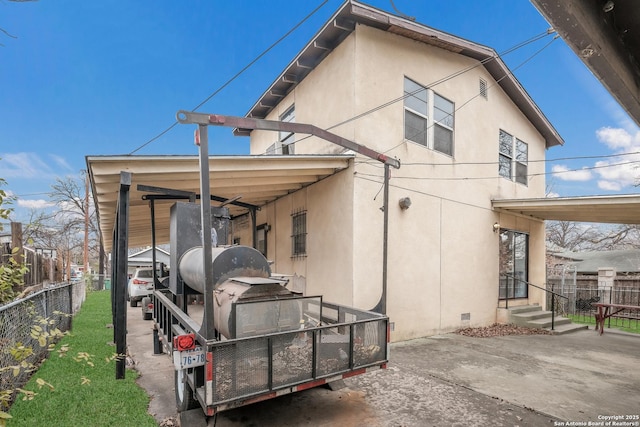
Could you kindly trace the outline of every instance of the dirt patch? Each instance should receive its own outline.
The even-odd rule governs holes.
[[[166,418],[160,422],[159,427],[178,427],[179,425],[178,420],[177,422],[177,417],[169,417],[167,418]]]
[[[544,329],[523,327],[510,324],[497,324],[497,323],[490,326],[473,328],[465,328],[454,331],[457,334],[471,337],[484,338],[500,336],[517,335],[551,335],[552,332]]]

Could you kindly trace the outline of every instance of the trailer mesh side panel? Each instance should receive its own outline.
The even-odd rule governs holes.
[[[213,355],[213,400],[216,405],[231,402],[346,373],[386,362],[387,334],[388,319],[371,312],[365,312],[342,306],[321,304],[310,299],[301,305],[305,328],[286,332],[282,331],[262,336],[249,337],[217,342],[209,347]],[[257,305],[248,302],[245,307]]]
[[[276,388],[282,386],[301,382],[312,379],[313,355],[313,348],[305,332],[295,332],[272,337],[273,353],[273,387]]]
[[[266,338],[259,338],[215,347],[213,357],[216,362],[216,368],[214,373],[215,401],[222,401],[261,392],[268,391],[268,342]]]
[[[349,341],[350,343],[349,329],[344,327],[336,327],[320,330],[317,335],[317,364],[316,368],[318,376],[322,376],[343,371],[348,370],[349,366]],[[346,334],[339,331],[346,329]]]
[[[371,321],[373,322],[359,323],[354,326],[355,330],[354,337],[353,355],[354,361],[354,367],[358,367],[368,365],[385,359],[384,348],[386,348],[386,322],[382,321]]]

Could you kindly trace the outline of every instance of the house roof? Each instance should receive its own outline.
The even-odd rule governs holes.
[[[556,256],[572,260],[571,264],[575,265],[577,273],[597,273],[599,268],[614,268],[617,273],[636,273],[640,272],[640,250],[636,249],[622,250],[583,252],[563,252],[555,254]]]
[[[199,156],[146,156],[87,156],[86,160],[102,238],[107,251],[111,250],[117,209],[121,177],[120,171],[131,173],[128,239],[129,247],[140,247],[151,245],[151,219],[149,202],[142,197],[158,193],[149,191],[148,187],[156,187],[200,195]],[[227,205],[232,217],[248,212],[252,206],[259,208],[272,201],[312,184],[349,167],[354,155],[307,155],[279,156],[209,156],[209,162],[211,195],[225,201],[240,196],[237,201]],[[156,245],[169,243],[169,208],[177,199],[155,201],[156,229]],[[139,189],[139,184],[148,188]]]
[[[543,220],[574,221],[583,222],[627,224],[640,224],[640,195],[630,194],[632,195],[604,196],[567,197],[552,198],[492,200],[492,206],[497,211]]]
[[[150,247],[145,249],[144,249],[129,255],[128,257],[129,259],[136,258],[150,259],[152,256],[152,248]],[[156,254],[160,254],[161,253],[168,256],[169,254],[168,252],[161,248],[156,247]]]
[[[594,1],[576,0],[531,0],[535,6],[567,44],[602,83],[612,95],[638,125],[640,125],[640,8],[637,0]]]
[[[544,138],[548,147],[564,144],[560,135],[493,49],[429,27],[410,20],[352,0],[347,0],[300,52],[293,59],[279,76],[259,98],[246,115],[248,117],[265,118],[284,96],[290,92],[327,56],[351,33],[355,30],[356,24],[366,25],[428,44],[480,61],[485,61],[484,66],[505,92]]]

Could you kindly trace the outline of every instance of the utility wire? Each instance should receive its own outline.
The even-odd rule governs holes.
[[[519,69],[552,44],[558,37],[556,34],[547,44],[537,51],[535,52],[522,62],[512,69],[507,68],[507,73],[496,81],[496,82],[488,87],[487,90],[492,88],[499,84],[504,79],[510,75],[513,75],[513,71]],[[472,101],[480,96],[480,93],[478,93],[454,109],[453,114],[457,112]],[[398,144],[384,151],[385,154],[402,145],[405,143],[406,139],[404,137]],[[431,84],[415,91],[411,94],[407,94],[403,97],[405,98],[428,88],[432,88],[435,84]],[[422,135],[430,130],[436,124],[435,122],[423,131],[417,134],[416,136]],[[476,67],[480,64],[476,64],[463,72],[466,72]],[[541,34],[531,39],[540,40]],[[448,117],[452,117],[452,114],[448,114],[443,120]],[[440,84],[442,81],[437,81],[435,85]],[[548,30],[545,35],[551,34]],[[490,59],[495,59],[495,57],[491,57]],[[521,46],[526,45],[521,43]]]
[[[325,130],[330,130],[340,126],[359,119],[394,104],[418,93],[426,89],[431,88],[464,74],[491,61],[501,58],[518,49],[552,34],[548,29],[546,31],[537,35],[514,46],[499,54],[488,57],[473,65],[453,73],[435,81],[422,88],[394,99],[371,109],[330,127]],[[537,55],[537,51],[533,56]]]
[[[295,31],[305,22],[310,18],[328,2],[328,0],[324,0],[323,2],[276,41],[272,44],[249,63],[232,77],[191,110],[192,113],[201,107],[240,76],[270,51]],[[179,123],[176,119],[169,127],[134,150],[127,155],[132,155],[164,135],[172,129]]]
[[[505,56],[529,44],[533,43],[554,33],[553,29],[549,28],[543,32],[521,42],[496,55],[488,57],[471,66],[462,69],[439,79],[424,87],[412,92],[403,95],[343,121],[326,128],[327,131],[359,119],[403,100],[408,97],[413,96],[419,92],[436,86],[442,83],[464,74],[472,70],[489,62]],[[291,144],[301,142],[313,136],[309,135],[298,140]],[[401,143],[384,152],[386,153],[404,143],[404,139]],[[534,56],[540,53],[536,52]],[[505,75],[502,79],[508,75]]]
[[[486,176],[464,177],[417,177],[393,175],[393,179],[401,179],[429,181],[462,181],[485,180],[504,178],[502,175]],[[557,175],[567,173],[584,171],[614,167],[635,164],[640,165],[640,161],[629,161],[627,162],[623,162],[611,164],[594,166],[590,167],[585,167],[581,169],[552,172],[534,173],[525,175],[529,178],[550,175]],[[383,176],[375,174],[370,174],[362,172],[357,172],[358,175],[381,178],[383,178]]]

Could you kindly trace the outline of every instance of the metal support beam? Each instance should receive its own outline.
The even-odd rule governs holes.
[[[127,331],[126,326],[127,321],[126,310],[126,298],[128,255],[128,236],[129,192],[131,184],[131,173],[122,171],[120,174],[120,187],[118,201],[116,224],[114,231],[114,256],[116,269],[114,274],[115,282],[113,285],[112,300],[114,317],[113,321],[114,325],[114,340],[116,347],[117,356],[116,361],[116,379],[124,379],[126,366],[126,335]]]
[[[210,193],[210,179],[208,145],[208,124],[199,124],[196,136],[196,143],[199,147],[200,181],[202,203],[200,203],[201,207],[201,216],[204,277],[205,281],[204,286],[204,315],[202,325],[199,333],[207,339],[211,339],[215,337],[213,290],[214,292],[213,274],[212,251],[211,230],[212,226],[211,219],[211,203],[205,203],[204,200],[211,200]]]
[[[394,158],[389,157],[372,149],[312,125],[301,123],[274,121],[261,119],[197,113],[182,110],[177,113],[177,119],[179,123],[184,124],[213,125],[232,127],[240,129],[255,129],[299,133],[313,135],[370,158],[392,166],[397,169],[400,168],[400,161]]]
[[[387,296],[388,266],[388,243],[389,209],[389,185],[390,173],[389,164],[384,164],[384,181],[383,208],[382,206],[383,214],[383,253],[382,276],[382,292],[381,297],[377,305],[371,310],[382,314],[386,314]]]
[[[202,144],[204,140],[205,153],[208,158],[208,143],[205,132],[203,138],[202,130],[206,130],[208,125],[224,126],[247,130],[266,130],[307,134],[316,136],[330,142],[380,162],[384,163],[384,197],[383,210],[384,214],[383,239],[383,263],[382,292],[381,299],[373,310],[386,315],[388,250],[389,194],[390,166],[400,169],[400,161],[362,145],[322,129],[310,124],[276,121],[252,118],[218,115],[192,112],[181,109],[176,115],[178,122],[182,124],[197,124],[201,133],[195,144],[201,145],[200,154],[200,162],[203,163],[203,151]],[[207,180],[202,179],[204,169],[201,165],[201,190],[203,198],[209,198],[209,169],[206,169]],[[254,248],[256,244],[256,226],[255,211],[251,211],[253,226],[253,232]],[[205,293],[205,319],[207,316],[207,295]],[[211,263],[206,263],[207,258],[205,254],[205,268],[211,268]],[[205,184],[207,193],[205,195]]]

